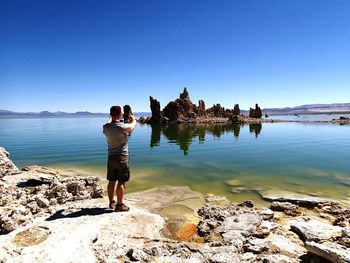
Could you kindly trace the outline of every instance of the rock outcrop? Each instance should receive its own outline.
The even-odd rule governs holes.
[[[150,98],[150,106],[152,114],[151,118],[147,121],[151,123],[160,122],[162,120],[163,116],[162,112],[161,111],[160,102],[152,97],[151,95]]]
[[[0,178],[1,178],[6,175],[11,175],[9,174],[15,173],[19,171],[18,169],[13,162],[9,159],[10,155],[3,147],[0,147]]]
[[[0,182],[0,233],[8,233],[16,229],[29,223],[37,217],[45,214],[49,214],[59,209],[62,204],[94,198],[99,198],[103,196],[103,190],[99,183],[99,178],[92,176],[84,176],[77,173],[64,171],[57,169],[36,166],[32,167],[27,167],[13,175],[9,174],[4,176]]]
[[[190,99],[189,94],[186,87],[184,89],[183,93],[180,94],[180,98],[175,100],[176,101],[169,102],[163,110],[164,116],[168,118],[171,121],[176,121],[180,120],[180,121],[191,118],[196,118],[197,116],[198,110],[195,104],[194,105]]]
[[[257,103],[255,106],[255,109],[251,108],[250,107],[249,117],[252,118],[259,118],[259,120],[262,116],[262,112],[261,109],[258,105]]]
[[[239,104],[235,104],[234,107],[233,111],[233,115],[238,116],[236,115],[240,115],[240,111]]]
[[[206,114],[205,103],[203,100],[199,100],[198,105],[198,117],[205,117]]]
[[[226,123],[230,122],[230,118],[235,115],[239,115],[240,113],[239,105],[237,103],[233,109],[226,109],[219,104],[216,104],[206,110],[205,103],[203,100],[199,100],[198,107],[191,101],[187,88],[185,87],[179,98],[174,101],[170,101],[164,108],[161,112],[160,105],[158,101],[150,97],[150,105],[152,113],[152,117],[147,119],[141,118],[139,121],[143,123],[168,122],[166,121],[175,122],[222,122]]]

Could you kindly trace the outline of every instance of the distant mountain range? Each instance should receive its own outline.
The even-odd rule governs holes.
[[[107,117],[110,115],[107,113],[94,113],[86,111],[80,111],[73,113],[69,113],[60,111],[52,112],[47,111],[35,112],[16,112],[5,110],[0,110],[0,118],[45,118],[66,117]],[[137,117],[144,116],[148,116],[152,115],[148,112],[137,112],[133,114]]]
[[[335,113],[346,114],[344,113],[350,114],[350,103],[335,103],[333,104],[314,104],[298,106],[294,107],[278,108],[266,108],[262,109],[262,112],[271,115],[282,115],[305,114],[326,114]],[[52,112],[47,111],[35,112],[16,112],[5,110],[0,110],[0,118],[43,118],[66,117],[107,117],[110,115],[107,113],[94,113],[86,111],[80,111],[73,113],[69,113],[60,111]],[[136,117],[144,116],[145,117],[151,116],[151,112],[138,112],[134,113]],[[241,113],[248,114],[249,112],[245,110],[241,110]]]
[[[341,114],[350,113],[350,103],[335,103],[333,104],[312,104],[293,107],[279,108],[266,108],[262,109],[262,112],[271,115],[281,115],[302,114],[322,114],[339,113]]]

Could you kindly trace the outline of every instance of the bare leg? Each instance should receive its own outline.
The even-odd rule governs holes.
[[[114,194],[115,184],[117,182],[113,181],[115,182],[112,181],[109,181],[108,184],[107,189],[109,201],[110,204],[112,202],[114,198]]]
[[[117,204],[122,204],[123,202],[123,198],[125,187],[125,183],[123,182],[118,182],[117,187],[116,194],[117,192]]]

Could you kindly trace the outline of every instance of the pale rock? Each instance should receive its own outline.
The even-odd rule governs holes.
[[[268,245],[269,245],[267,240],[265,239],[254,238],[254,239],[247,240],[249,241],[244,245],[244,251],[247,252],[251,252],[257,254],[261,253],[265,251],[268,251],[269,249]]]
[[[51,198],[49,202],[49,205],[52,206],[56,205],[57,203],[57,199],[55,198]]]
[[[151,212],[155,212],[161,208],[177,202],[189,199],[193,199],[202,198],[202,195],[200,193],[192,191],[188,186],[174,187],[176,186],[163,186],[154,188],[140,192],[127,194],[125,198],[128,202],[146,210]]]
[[[291,222],[291,230],[295,232],[305,241],[315,241],[317,242],[323,240],[328,240],[342,236],[342,228],[337,226],[333,226],[331,225],[315,219],[311,219],[306,221],[302,219],[296,219],[292,221]]]
[[[279,202],[275,201],[271,203],[270,209],[271,209],[275,211],[280,211],[291,210],[298,209],[298,206],[294,204],[287,202]]]
[[[342,236],[340,240],[339,239],[339,243],[349,248],[350,248],[350,227],[346,227],[342,229]]]
[[[206,202],[207,203],[215,205],[224,206],[230,205],[230,203],[228,199],[226,197],[222,196],[218,196],[211,194],[209,194],[204,197]]]
[[[45,227],[38,226],[34,226],[27,229],[16,234],[12,242],[18,246],[21,247],[31,246],[39,244],[47,239],[48,237],[51,233],[49,229]]]
[[[285,237],[281,235],[277,234],[270,234],[268,238],[267,239],[269,243],[270,251],[273,252],[282,254],[293,258],[297,258],[301,256],[302,254],[306,253],[306,249],[303,247],[291,241]]]
[[[343,263],[350,262],[350,249],[347,248],[334,242],[330,242],[318,243],[317,243],[313,241],[309,242],[306,242],[305,245],[306,249],[312,253],[322,257],[334,263]]]
[[[242,250],[244,244],[246,240],[242,235],[235,230],[230,230],[230,231],[222,233],[222,237],[225,242],[228,242],[241,250]]]
[[[214,255],[210,258],[210,262],[217,263],[238,263],[242,262],[240,260],[239,254],[232,252],[221,252]]]
[[[200,253],[204,255],[207,258],[211,258],[214,254],[223,253],[239,253],[243,252],[243,242],[242,244],[240,243],[236,245],[237,244],[231,244],[225,245],[221,243],[216,243],[218,244],[213,243],[209,243],[209,245],[207,245],[208,243],[198,249]]]
[[[141,249],[137,248],[135,249],[131,248],[126,254],[126,255],[131,261],[135,261],[148,262],[149,260],[149,256]]]
[[[291,258],[287,256],[283,255],[278,255],[275,254],[271,255],[267,255],[262,258],[262,262],[265,263],[295,263],[299,262],[299,260]]]
[[[10,174],[19,172],[18,168],[15,166],[13,162],[9,159],[10,155],[3,147],[0,147],[0,178],[1,178],[7,175],[12,175]]]
[[[50,203],[50,201],[44,197],[37,197],[37,201],[36,199],[37,205],[41,208],[45,208],[49,207]]]
[[[273,219],[274,215],[274,213],[271,209],[267,208],[264,208],[260,213],[260,214],[263,218],[265,220],[269,220]]]
[[[268,236],[272,230],[276,229],[278,226],[278,224],[274,223],[269,221],[263,220],[261,224],[258,226],[256,230],[253,234],[254,237],[263,238]]]
[[[350,238],[350,227],[346,227],[342,229],[342,237],[345,237]]]
[[[249,252],[247,253],[241,254],[240,257],[240,262],[249,263],[253,263],[257,262],[257,256],[251,252]]]
[[[245,212],[246,213],[239,214],[236,216],[231,216],[225,219],[221,227],[221,233],[224,233],[232,230],[236,231],[244,236],[248,236],[253,234],[257,227],[257,226],[261,224],[261,218],[257,213],[253,213]]]
[[[28,203],[26,206],[31,212],[33,215],[39,213],[40,211],[40,209],[37,203],[35,202],[30,202],[32,203]]]
[[[259,193],[262,197],[264,199],[269,201],[273,201],[288,202],[292,203],[297,204],[300,206],[313,207],[328,205],[333,204],[338,204],[338,202],[334,201],[334,200],[316,197],[292,192],[281,190],[275,190],[270,189],[266,190],[260,190]]]

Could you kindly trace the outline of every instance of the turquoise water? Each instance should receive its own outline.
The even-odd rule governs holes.
[[[129,148],[131,158],[132,178],[127,187],[128,191],[137,191],[164,184],[177,185],[188,185],[194,190],[204,193],[222,194],[234,201],[249,199],[260,201],[258,189],[280,189],[334,198],[350,199],[350,125],[340,125],[325,123],[265,123],[261,125],[174,125],[162,126],[138,125],[135,131],[130,135]],[[56,118],[52,119],[0,119],[0,145],[7,149],[17,166],[22,167],[35,164],[70,169],[81,170],[104,178],[106,170],[106,143],[102,130],[105,118]]]

